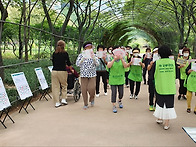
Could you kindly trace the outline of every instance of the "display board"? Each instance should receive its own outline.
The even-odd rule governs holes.
[[[0,111],[4,109],[9,107],[10,106],[11,106],[10,102],[5,89],[1,76],[0,78]]]
[[[39,82],[42,90],[44,90],[48,88],[48,85],[44,75],[41,67],[37,68],[34,69],[37,76]]]
[[[25,76],[23,72],[19,72],[21,73],[17,73],[11,74],[13,80],[19,95],[21,100],[23,100],[29,97],[33,96],[33,95],[30,88]]]

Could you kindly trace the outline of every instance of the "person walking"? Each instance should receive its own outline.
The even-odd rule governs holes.
[[[181,59],[185,60],[185,63],[183,64],[179,64],[178,67],[180,70],[179,85],[180,83],[179,91],[178,100],[182,99],[180,98],[186,99],[185,94],[186,96],[187,89],[188,88],[184,87],[184,82],[187,76],[186,73],[186,69],[188,66],[189,65],[188,60],[191,59],[190,53],[190,49],[188,48],[183,48],[182,52],[183,56],[179,59]]]
[[[96,75],[97,73],[96,82],[96,97],[99,97],[100,95],[99,86],[100,88],[100,77],[102,77],[102,80],[104,88],[104,95],[107,96],[107,70],[106,72],[107,61],[106,52],[104,50],[104,46],[102,45],[98,45],[97,48],[97,52],[99,55],[99,66],[96,67]]]
[[[79,54],[76,61],[76,66],[80,67],[81,86],[81,90],[83,98],[84,103],[84,107],[82,107],[86,110],[88,107],[88,93],[90,96],[89,102],[91,102],[91,106],[94,106],[95,89],[96,87],[96,66],[100,65],[99,64],[99,60],[93,52],[93,49],[92,42],[86,42],[83,44],[84,52],[84,53]]]
[[[171,119],[175,119],[177,116],[174,107],[174,96],[176,92],[176,86],[175,84],[176,76],[175,61],[171,59],[169,59],[169,57],[171,54],[171,49],[167,46],[163,45],[165,46],[161,46],[158,50],[158,54],[160,55],[161,59],[158,60],[153,64],[152,69],[154,77],[155,82],[156,98],[157,99],[156,104],[156,109],[153,115],[157,118],[156,122],[159,124],[162,124],[164,120],[164,129],[167,130],[170,128],[169,122]]]
[[[129,58],[129,62],[127,66],[129,67],[130,65],[130,72],[128,76],[128,77],[130,81],[130,90],[131,94],[130,95],[130,99],[134,98],[137,99],[138,99],[138,95],[140,91],[140,89],[142,78],[142,68],[146,67],[145,66],[143,62],[142,64],[142,59],[139,55],[140,51],[141,50],[137,47],[133,49],[133,56],[130,60]],[[134,92],[134,86],[136,82],[136,86],[135,95]]]
[[[154,111],[156,108],[156,99],[155,101],[154,103],[155,92],[154,77],[153,78],[154,74],[153,76],[152,71],[151,69],[153,64],[154,63],[153,58],[151,58],[149,61],[147,69],[148,71],[148,83],[149,99],[149,109],[150,111]],[[153,57],[153,55],[159,54],[158,53],[158,48],[156,48],[158,47],[154,48],[153,53],[152,57]]]
[[[118,91],[118,95],[119,101],[118,99],[119,108],[122,109],[123,107],[122,100],[124,92],[124,86],[123,86],[125,83],[125,71],[124,69],[127,65],[125,61],[124,60],[121,55],[112,55],[114,56],[110,58],[112,59],[108,62],[107,66],[109,69],[109,84],[111,87],[111,101],[113,105],[113,112],[116,113],[117,113],[116,101],[117,93],[117,89]],[[116,50],[114,49],[119,49],[119,47],[117,46],[115,47],[114,47],[112,51]]]
[[[144,69],[143,67],[143,72],[142,77],[143,75],[144,84],[147,84],[146,77],[147,70],[148,64],[152,57],[151,53],[151,49],[148,47],[146,50],[146,52],[143,56],[143,62],[145,65]]]
[[[66,66],[69,66],[70,70],[71,68],[71,64],[68,53],[65,50],[65,43],[63,40],[59,40],[57,43],[57,46],[55,51],[52,56],[52,59],[53,67],[51,75],[52,89],[52,93],[56,108],[62,105],[67,105],[67,100],[66,102],[67,96],[67,78],[68,74],[66,70]],[[61,98],[59,94],[59,93],[61,93]]]
[[[193,70],[193,65],[196,66],[196,60],[195,62],[191,62],[187,68],[186,71],[186,73],[188,77],[187,77],[185,85],[186,85],[187,89],[187,94],[186,92],[187,100],[187,112],[190,113],[191,111],[191,107],[192,93],[195,92],[196,94],[196,70]],[[196,115],[196,106],[195,104],[194,114]]]

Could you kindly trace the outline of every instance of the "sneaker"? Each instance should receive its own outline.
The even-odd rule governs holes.
[[[62,99],[61,102],[63,105],[67,105],[68,104],[66,100],[67,99]]]
[[[195,116],[196,115],[196,111],[194,111]]]
[[[191,109],[189,108],[187,108],[187,112],[190,113],[191,111]]]
[[[57,102],[55,105],[56,109],[57,108],[61,106],[61,103]]]
[[[83,108],[85,111],[88,107],[89,106],[84,106]]]
[[[149,109],[150,111],[154,111],[153,105],[150,105]]]
[[[113,113],[117,113],[117,109],[116,106],[113,106]]]
[[[105,95],[106,96],[107,96],[107,92],[103,94]]]
[[[156,110],[156,106],[154,106],[153,110],[155,111]]]
[[[127,88],[129,88],[129,85],[126,85]]]
[[[178,98],[179,101],[181,99],[181,95],[179,95]]]
[[[97,94],[96,93],[96,97],[99,97],[101,95]]]
[[[94,105],[94,101],[91,102],[91,107],[95,106]]]
[[[159,124],[162,124],[163,122],[163,120],[162,119],[158,119],[155,121]]]
[[[166,130],[167,130],[171,127],[169,126],[165,126],[163,127],[165,131]]]
[[[122,109],[123,107],[123,105],[121,101],[118,101],[119,107],[120,108]]]
[[[130,94],[130,99],[134,98],[133,97],[133,94]]]
[[[139,96],[135,95],[135,99],[138,99],[138,97]]]
[[[183,99],[187,100],[186,96],[185,95],[181,97],[183,97]]]

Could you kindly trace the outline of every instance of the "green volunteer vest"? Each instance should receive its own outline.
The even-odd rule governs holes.
[[[174,60],[172,60],[168,58],[164,58],[156,61],[156,67],[154,76],[155,82],[155,88],[158,94],[163,95],[171,95],[176,93],[176,88],[175,81],[176,79],[175,64]]]
[[[185,66],[181,68],[180,69],[180,79],[185,80],[187,76],[186,73],[186,68],[187,68],[189,64],[188,61],[187,61]],[[189,58],[190,59],[192,59],[190,55]],[[183,58],[182,56],[181,58]]]
[[[109,71],[109,84],[112,85],[123,85],[125,82],[125,72],[124,67],[121,60],[118,62],[114,62],[112,66]]]
[[[129,79],[133,81],[140,82],[142,81],[142,67],[141,66],[131,65],[130,68],[130,72],[128,76]]]
[[[188,77],[187,82],[187,90],[191,92],[196,92],[196,72],[194,71],[192,71]]]
[[[127,67],[126,69],[125,67],[125,72],[128,72],[130,68],[131,67]],[[125,58],[126,63],[128,63],[128,60],[126,55]]]

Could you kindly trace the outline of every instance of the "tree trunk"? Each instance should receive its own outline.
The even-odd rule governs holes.
[[[3,23],[0,23],[0,66],[3,66],[2,51],[2,38],[1,40],[2,36],[2,33]],[[0,68],[0,76],[2,79],[3,81],[4,77],[4,68]]]
[[[27,33],[27,29],[26,24],[27,26],[26,17],[26,4],[25,0],[23,0],[23,5],[24,13],[23,17],[24,15],[24,38],[25,52],[25,62],[28,62],[28,44]]]

